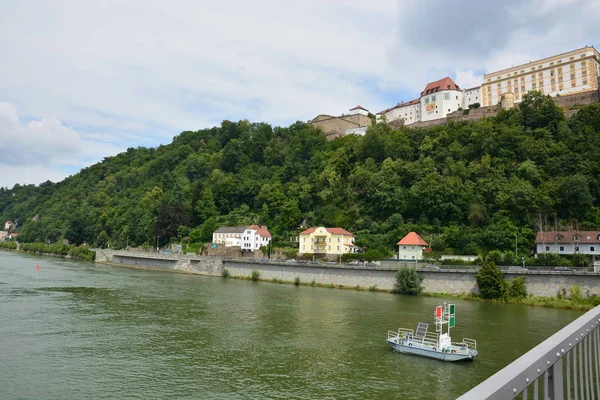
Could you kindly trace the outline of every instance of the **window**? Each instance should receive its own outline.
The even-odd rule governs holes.
[[[424,101],[425,104],[429,104],[429,99],[427,96]]]
[[[595,251],[595,247],[594,246],[590,246],[590,251],[593,252]]]
[[[559,251],[564,251],[564,246],[560,246],[559,249]]]
[[[458,94],[456,97],[456,100],[458,100]]]
[[[532,83],[532,90],[535,90],[537,88],[536,83]]]
[[[448,93],[444,93],[444,100],[449,100],[450,98],[450,94]]]
[[[406,248],[406,246],[403,246],[404,251]]]
[[[436,97],[437,96],[433,95],[431,97],[431,102],[434,103],[436,102]]]
[[[587,85],[588,83],[588,82],[587,78],[584,78],[582,83],[584,84],[582,85]]]
[[[549,251],[550,249],[549,245],[548,247],[547,245],[545,248],[546,251]]]
[[[449,110],[448,108],[448,112],[451,112],[450,108]]]
[[[579,250],[579,246],[575,246],[575,251],[578,252]]]
[[[337,246],[337,250],[339,251],[340,250],[340,246]]]
[[[328,250],[331,250],[331,246],[328,246]]]

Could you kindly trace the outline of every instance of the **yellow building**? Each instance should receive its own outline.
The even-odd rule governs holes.
[[[312,227],[304,231],[299,234],[299,254],[311,254],[329,256],[334,256],[356,252],[357,247],[354,244],[354,238],[353,234],[341,228]]]
[[[517,104],[527,92],[534,90],[540,91],[551,96],[574,94],[598,89],[598,81],[600,74],[600,55],[594,47],[589,46],[539,60],[490,73],[484,75],[484,82],[481,88],[482,106],[496,106],[504,93],[514,93],[514,100]]]

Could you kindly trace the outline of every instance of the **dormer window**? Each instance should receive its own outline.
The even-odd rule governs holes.
[[[557,241],[563,240],[563,235],[559,234],[557,234],[555,238],[556,238]]]
[[[575,241],[580,241],[581,237],[580,235],[575,235],[574,238]]]

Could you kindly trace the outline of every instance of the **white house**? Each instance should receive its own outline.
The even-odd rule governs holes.
[[[9,220],[5,222],[4,229],[5,231],[9,231],[13,226],[13,222]]]
[[[242,240],[242,236],[247,227],[241,226],[239,227],[221,227],[216,230],[213,234],[213,238],[212,243],[217,244],[221,244],[227,247],[240,247]]]
[[[410,232],[396,244],[399,246],[398,255],[398,260],[423,260],[423,250],[429,246],[416,232]]]
[[[481,86],[471,88],[463,90],[463,103],[462,108],[464,109],[468,109],[469,105],[470,105],[478,103],[481,105],[482,102],[481,97]]]
[[[270,243],[271,239],[271,235],[268,230],[266,226],[254,225],[249,225],[244,231],[242,235],[241,244],[241,250],[246,251],[254,251],[258,250],[262,247],[267,247]]]
[[[213,238],[212,243],[224,245],[226,247],[239,247],[243,251],[255,251],[264,246],[268,246],[271,240],[271,235],[266,226],[254,225],[249,226],[229,227],[219,227],[213,234]]]
[[[592,255],[600,255],[600,231],[549,231],[547,232],[538,232],[536,238],[536,254],[542,254],[549,253],[563,255],[583,254]]]
[[[446,77],[440,80],[428,83],[425,89],[421,94],[420,102],[421,104],[421,121],[429,121],[447,117],[445,116],[463,106],[463,99],[464,93],[454,81],[450,77]]]

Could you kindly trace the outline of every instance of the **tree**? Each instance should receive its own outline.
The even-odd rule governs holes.
[[[396,274],[395,292],[402,294],[411,295],[417,295],[422,292],[423,287],[420,285],[423,279],[415,269],[403,267],[399,269]]]
[[[502,271],[499,269],[493,261],[486,261],[482,267],[477,272],[475,276],[479,289],[479,291],[482,297],[488,299],[497,299],[503,296],[504,280]]]
[[[535,129],[545,127],[551,127],[556,128],[559,122],[565,119],[563,112],[549,96],[537,91],[530,91],[524,95],[519,107],[523,120],[523,125],[527,128]]]

